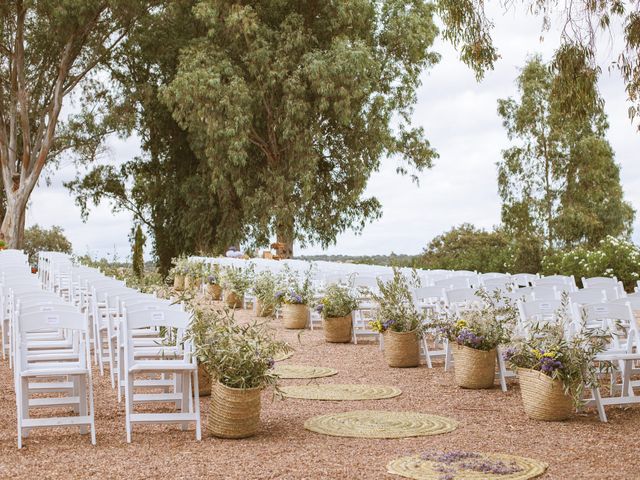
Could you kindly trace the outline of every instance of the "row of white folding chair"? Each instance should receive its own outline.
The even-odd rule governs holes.
[[[575,291],[577,288],[574,276],[556,275],[551,275],[538,278],[533,281],[533,286],[555,286],[559,289],[563,289],[564,286],[569,291]]]
[[[30,274],[26,274],[22,277],[12,276],[12,280],[8,280],[8,277],[4,278],[6,283],[0,286],[0,303],[2,306],[2,341],[3,359],[9,354],[9,362],[11,368],[13,364],[12,349],[12,318],[14,305],[12,296],[16,293],[42,292],[37,282],[32,278]]]
[[[18,445],[21,449],[23,440],[32,428],[59,426],[80,426],[80,433],[87,433],[87,426],[91,434],[91,442],[95,444],[95,430],[92,377],[89,358],[87,317],[69,305],[57,305],[51,304],[38,307],[25,307],[25,311],[19,310],[15,333],[16,347],[15,351],[14,370],[17,412]],[[54,329],[64,331],[72,343],[71,348],[75,355],[57,359],[49,355],[33,355],[30,348],[34,338],[39,336],[43,330],[48,331]],[[77,415],[73,416],[31,418],[30,409],[40,407],[63,407],[71,405]],[[51,387],[51,378],[58,378],[60,387]],[[56,397],[42,397],[43,393],[56,391]],[[30,393],[40,393],[40,398],[30,399]],[[60,391],[68,393],[62,397],[58,396]],[[46,379],[44,383],[38,380]],[[44,384],[44,388],[37,387]]]

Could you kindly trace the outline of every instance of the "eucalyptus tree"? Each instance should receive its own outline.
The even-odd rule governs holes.
[[[619,176],[619,166],[615,163],[613,151],[605,137],[608,126],[604,103],[597,90],[598,71],[588,64],[583,50],[574,46],[564,46],[557,52],[551,65],[544,64],[539,56],[530,59],[521,72],[517,80],[519,99],[499,100],[498,110],[513,146],[503,151],[503,159],[498,165],[498,178],[499,192],[502,199],[502,219],[507,230],[525,242],[543,241],[547,249],[582,243],[595,244],[608,235],[624,235],[630,232],[634,211],[624,199]]]
[[[421,128],[411,127],[410,118],[422,72],[437,61],[437,55],[430,50],[437,32],[433,19],[433,6],[421,0],[353,0],[338,2],[320,2],[309,0],[263,0],[251,3],[228,0],[200,0],[194,8],[195,18],[206,30],[182,50],[176,76],[160,94],[180,126],[188,132],[192,148],[210,167],[212,190],[224,199],[230,199],[242,213],[243,237],[264,245],[274,233],[290,254],[294,240],[328,245],[346,228],[358,230],[382,212],[378,199],[363,195],[371,173],[377,170],[384,155],[396,160],[400,174],[429,168],[435,155]]]
[[[0,2],[0,170],[4,187],[5,211],[0,229],[9,247],[18,247],[23,241],[25,210],[29,198],[45,167],[66,152],[79,152],[83,159],[91,158],[96,152],[104,135],[113,131],[113,124],[105,120],[113,113],[112,105],[106,105],[100,101],[99,79],[94,75],[97,68],[106,62],[125,37],[137,18],[148,10],[149,1],[103,0],[13,0]],[[62,118],[63,105],[73,95],[79,95],[81,88],[86,93],[71,119]]]

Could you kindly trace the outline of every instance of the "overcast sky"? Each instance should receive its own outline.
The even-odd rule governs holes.
[[[378,197],[383,205],[383,217],[365,228],[361,236],[346,233],[338,237],[336,244],[323,252],[333,254],[419,253],[430,239],[455,225],[468,222],[487,229],[499,223],[500,211],[495,165],[508,142],[497,111],[497,99],[515,95],[515,78],[529,56],[539,52],[548,61],[558,43],[558,34],[553,30],[540,42],[540,20],[523,12],[503,11],[496,7],[492,13],[495,21],[494,39],[501,57],[494,69],[479,84],[470,69],[461,63],[454,48],[439,39],[433,49],[442,55],[441,62],[424,74],[415,109],[414,124],[423,126],[428,138],[440,155],[433,168],[421,173],[419,186],[396,174],[394,161],[384,161],[380,170],[371,177],[366,193]],[[82,223],[79,210],[61,183],[76,176],[72,165],[62,165],[51,177],[51,187],[41,183],[33,194],[27,217],[27,225],[61,226],[73,244],[76,253],[111,257],[115,251],[120,258],[129,256],[128,234],[131,227],[131,217],[125,213],[113,214],[108,203],[92,209],[88,223]],[[636,210],[640,209],[640,135],[627,116],[628,106],[623,84],[616,71],[608,72],[606,66],[615,56],[619,39],[604,37],[600,44],[600,63],[604,66],[599,85],[610,121],[609,139],[621,168],[621,177],[625,194]],[[126,161],[139,153],[137,138],[124,141],[115,139],[109,142],[110,149],[105,161]],[[320,247],[311,246],[296,253],[323,254]],[[633,239],[640,240],[640,228],[636,219]]]

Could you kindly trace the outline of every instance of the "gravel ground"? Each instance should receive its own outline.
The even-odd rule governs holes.
[[[391,459],[424,451],[450,449],[505,453],[536,458],[550,464],[544,479],[640,479],[640,456],[635,438],[640,430],[640,407],[608,408],[609,424],[601,424],[593,410],[566,422],[546,423],[527,420],[522,409],[517,384],[510,383],[508,392],[503,394],[498,387],[483,391],[462,390],[454,386],[453,375],[437,364],[434,368],[388,369],[376,344],[326,344],[320,331],[305,331],[298,342],[297,334],[283,329],[274,321],[279,337],[291,342],[297,351],[286,363],[332,367],[340,370],[337,376],[315,380],[319,383],[363,383],[393,385],[403,390],[402,396],[386,400],[341,402],[274,399],[271,391],[263,393],[262,427],[255,437],[243,440],[221,440],[204,436],[203,442],[196,442],[193,429],[184,433],[176,426],[143,425],[135,427],[132,445],[125,442],[124,404],[118,404],[108,378],[94,372],[97,446],[91,446],[89,437],[79,435],[76,429],[42,429],[33,431],[20,452],[16,445],[15,399],[12,376],[6,361],[0,365],[1,398],[0,405],[0,478],[126,478],[297,479],[363,479],[400,478],[386,474],[386,465]],[[455,432],[436,436],[391,440],[369,440],[325,436],[306,431],[302,423],[311,416],[357,409],[404,410],[438,414],[456,419],[461,424]],[[205,425],[209,399],[202,399],[202,412]],[[305,384],[306,380],[284,380],[282,384]],[[240,318],[249,315],[242,311]]]

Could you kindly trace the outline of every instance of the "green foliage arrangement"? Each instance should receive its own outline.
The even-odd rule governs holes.
[[[187,275],[189,272],[189,263],[188,258],[184,257],[178,257],[172,259],[172,264],[173,266],[169,272],[171,276],[180,275]]]
[[[412,289],[421,285],[414,269],[412,279],[407,279],[398,268],[393,268],[393,278],[387,282],[378,279],[378,292],[368,291],[367,293],[378,305],[375,319],[370,324],[371,328],[380,333],[390,330],[398,332],[410,332],[416,330],[420,336],[424,333],[424,316],[416,307],[413,300]]]
[[[512,333],[518,320],[518,310],[515,304],[508,297],[504,297],[499,290],[489,293],[485,290],[481,289],[476,292],[480,300],[476,308],[466,310],[461,313],[445,310],[432,314],[426,324],[428,329],[433,330],[442,335],[452,342],[479,350],[488,351],[511,342]]]
[[[28,257],[31,264],[37,263],[37,256],[39,251],[54,251],[72,254],[72,244],[66,237],[62,228],[58,226],[54,226],[49,229],[42,228],[37,224],[25,230],[24,235],[24,250]]]
[[[606,363],[598,364],[594,361],[597,354],[603,352],[611,340],[612,336],[610,332],[595,328],[586,328],[584,322],[579,332],[573,335],[568,340],[566,333],[569,320],[568,308],[570,303],[565,295],[562,306],[557,314],[558,322],[532,325],[529,336],[517,341],[503,353],[505,360],[514,368],[525,368],[539,371],[550,377],[561,381],[566,394],[570,395],[577,409],[583,405],[584,389],[598,386],[600,374],[611,366]]]
[[[246,267],[226,266],[221,269],[220,279],[222,288],[242,297],[250,288],[253,282],[254,274],[254,265],[249,263]]]
[[[282,283],[275,295],[276,303],[295,304],[309,305],[312,299],[314,294],[312,282],[313,265],[303,274],[296,272],[286,265],[282,273]]]
[[[272,386],[277,384],[278,378],[272,369],[276,357],[290,352],[292,348],[285,342],[275,340],[274,332],[254,321],[246,324],[238,324],[228,310],[215,310],[205,313],[197,310],[186,336],[194,342],[196,359],[204,366],[214,379],[228,387],[245,389]]]
[[[276,293],[278,290],[278,286],[281,281],[280,277],[267,270],[255,274],[253,285],[253,292],[256,297],[261,303],[264,311],[272,311],[276,304]]]
[[[605,276],[610,277],[616,276],[622,282],[628,291],[633,291],[636,281],[640,279],[640,248],[629,240],[608,236],[595,248],[590,248],[586,246],[582,246],[566,251],[560,251],[547,255],[543,260],[542,273],[546,275],[561,273],[567,275],[574,275],[577,280],[583,277]]]
[[[357,308],[358,303],[357,299],[350,291],[348,287],[341,285],[332,284],[325,289],[325,293],[320,302],[316,307],[316,310],[321,314],[323,318],[331,318],[344,317],[351,314],[352,311]]]

